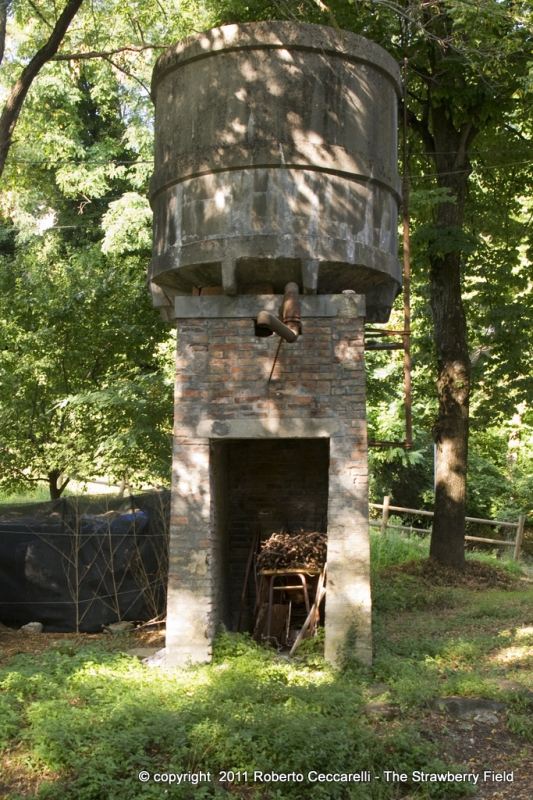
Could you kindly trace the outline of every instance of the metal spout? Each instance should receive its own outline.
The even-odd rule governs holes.
[[[256,335],[261,336],[268,336],[276,332],[281,338],[288,342],[295,342],[299,335],[292,329],[286,325],[280,320],[267,311],[261,311],[257,317],[256,328]]]

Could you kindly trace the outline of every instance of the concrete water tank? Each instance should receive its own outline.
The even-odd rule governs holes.
[[[196,293],[204,287],[229,294],[248,293],[263,285],[280,294],[288,281],[296,281],[303,293],[337,293],[348,288],[366,296],[368,321],[386,321],[402,282],[397,254],[397,219],[400,189],[397,167],[397,97],[401,89],[398,65],[384,49],[358,35],[321,26],[283,22],[265,22],[225,26],[189,37],[165,51],[157,62],[153,78],[153,95],[156,108],[155,169],[150,188],[154,217],[154,250],[149,272],[156,304],[163,305],[175,296]]]

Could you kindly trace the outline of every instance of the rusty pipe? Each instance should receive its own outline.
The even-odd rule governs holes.
[[[290,327],[286,325],[279,319],[275,317],[270,313],[266,311],[261,311],[257,318],[256,329],[260,336],[262,331],[265,336],[266,329],[279,335],[281,338],[290,343],[296,341],[298,334]]]
[[[262,311],[258,315],[256,323],[256,335],[261,336],[269,336],[273,332],[277,334],[284,340],[290,343],[296,341],[301,332],[301,311],[298,285],[294,282],[289,282],[285,288],[281,314],[281,319],[274,317],[270,312]]]
[[[294,282],[289,282],[285,287],[281,318],[284,324],[288,327],[298,336],[301,332],[301,310],[298,285]]]

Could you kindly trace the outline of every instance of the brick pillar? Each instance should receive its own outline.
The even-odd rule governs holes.
[[[370,568],[367,508],[367,475],[366,452],[360,447],[354,446],[354,436],[344,438],[334,437],[330,438],[330,459],[328,513],[328,570],[325,625],[326,629],[325,659],[336,665],[345,653],[367,664],[372,662]]]
[[[212,583],[210,571],[211,553],[209,455],[209,441],[205,439],[191,439],[176,437],[174,448],[171,507],[166,657],[168,666],[185,666],[189,663],[210,661],[213,632],[212,607]]]

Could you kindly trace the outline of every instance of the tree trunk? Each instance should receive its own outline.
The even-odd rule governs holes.
[[[437,420],[433,431],[437,449],[436,489],[433,528],[429,555],[444,565],[462,571],[465,567],[464,545],[466,506],[466,480],[468,449],[470,369],[466,320],[461,294],[461,235],[464,222],[465,201],[470,167],[467,154],[469,145],[477,132],[470,125],[466,125],[458,132],[442,108],[433,109],[433,125],[435,148],[434,157],[437,169],[439,187],[448,188],[455,198],[455,202],[441,202],[438,207],[436,220],[437,236],[430,253],[430,286],[438,369],[438,389],[439,407]]]
[[[0,176],[2,175],[12,141],[12,136],[25,99],[31,86],[44,64],[54,56],[62,42],[70,23],[82,4],[83,0],[69,0],[57,21],[49,38],[43,47],[39,49],[24,69],[12,88],[6,101],[0,117]],[[1,13],[7,13],[7,4],[4,0],[0,5]]]
[[[48,480],[50,496],[51,500],[56,500],[60,498],[67,485],[69,482],[69,478],[66,478],[60,486],[61,470],[51,470],[48,474]]]

